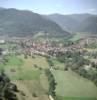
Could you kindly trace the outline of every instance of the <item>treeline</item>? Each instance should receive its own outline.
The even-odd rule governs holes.
[[[17,86],[15,84],[11,83],[10,79],[9,78],[4,72],[5,71],[1,71],[0,76],[0,100],[18,100],[17,95],[16,97],[16,92],[18,92]]]
[[[54,99],[56,96],[55,90],[56,88],[56,84],[55,79],[53,75],[49,69],[47,69],[46,68],[45,73],[48,78],[49,84],[49,90],[48,95],[51,95]]]
[[[50,67],[54,66],[54,64],[50,58],[51,57],[46,57],[48,63]]]

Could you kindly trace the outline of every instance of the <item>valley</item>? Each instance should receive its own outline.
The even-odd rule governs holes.
[[[54,2],[57,0],[42,0],[37,2],[33,0],[20,0],[19,3],[17,3],[18,0],[14,0],[14,5],[12,0],[1,0],[0,5],[8,6],[4,8],[0,7],[0,100],[97,100],[97,8],[90,6],[94,3],[90,2],[89,6],[88,4],[90,0],[87,3],[82,0],[79,0],[72,2],[71,0],[61,0],[57,1],[58,3]],[[78,1],[78,5],[71,6],[75,3],[74,2],[77,4]],[[13,6],[19,4],[18,7]],[[12,9],[10,5],[8,4],[12,4]],[[96,6],[97,2],[93,5]],[[50,6],[46,5],[50,3]],[[21,9],[18,9],[19,5]],[[30,9],[26,9],[27,6]],[[92,8],[88,8],[87,5],[90,7]],[[30,3],[28,6],[28,1]],[[80,6],[79,1],[81,1]],[[67,6],[69,8],[66,10]],[[42,13],[37,13],[40,11]],[[69,1],[68,3],[67,5],[67,1]],[[72,12],[74,9],[74,13]],[[82,4],[85,3],[85,5]]]
[[[46,40],[43,36],[41,40],[40,40],[40,36],[38,37],[34,37],[33,39],[27,38],[21,38],[15,37],[11,40],[7,38],[6,40],[2,39],[3,43],[1,41],[0,46],[1,50],[0,63],[0,71],[4,70],[4,71],[8,76],[11,79],[12,83],[16,84],[20,92],[16,93],[19,100],[48,100],[50,99],[50,95],[56,100],[97,100],[97,83],[96,79],[97,71],[96,61],[97,47],[96,48],[97,38],[96,38],[88,36],[90,37],[85,38],[84,34],[80,39],[78,35],[73,36],[69,36],[66,38],[51,37],[53,38],[46,37]],[[35,38],[37,38],[37,42],[36,40]]]

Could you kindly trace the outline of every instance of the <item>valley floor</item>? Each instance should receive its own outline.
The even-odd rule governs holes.
[[[13,55],[7,56],[8,60],[7,64],[3,65],[0,65],[0,69],[4,68],[6,73],[8,74],[12,81],[12,82],[16,84],[19,89],[20,93],[16,95],[18,95],[19,100],[49,100],[48,95],[49,87],[49,83],[47,77],[44,72],[45,69],[49,69],[50,68],[46,58],[42,56],[37,55],[33,55],[33,57],[28,56],[27,58],[23,58],[25,57],[22,55],[17,55],[19,56]],[[69,70],[70,71],[62,71],[64,66],[64,64],[59,62],[59,61],[53,58],[51,59],[53,62],[55,67],[56,66],[60,68],[56,70],[54,69],[51,70],[52,74],[53,73],[56,83],[57,83],[55,93],[56,91],[57,100],[97,100],[97,87],[90,81]]]

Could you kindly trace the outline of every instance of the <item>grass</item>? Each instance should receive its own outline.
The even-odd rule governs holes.
[[[53,63],[55,68],[58,68],[63,70],[65,65],[63,65],[65,64],[60,62],[55,58],[51,58],[51,60]]]
[[[31,94],[31,98],[30,100],[36,100],[36,98],[40,100],[41,100],[40,98],[42,98],[42,100],[49,100],[48,99],[48,97],[46,93],[48,92],[48,81],[45,75],[44,73],[43,75],[43,70],[39,70],[39,68],[33,68],[35,67],[32,65],[37,64],[38,67],[40,67],[40,64],[41,66],[42,68],[46,68],[46,66],[43,66],[45,63],[45,65],[48,64],[45,59],[46,58],[36,55],[32,55],[34,56],[33,58],[29,56],[28,56],[26,60],[23,55],[18,56],[19,59],[22,59],[23,63],[24,62],[22,66],[21,66],[19,70],[17,70],[17,73],[12,77],[13,81],[15,81],[17,85],[19,85],[21,90],[24,91],[25,94],[27,95],[28,92],[29,97]],[[33,97],[33,95],[34,94],[38,97]],[[25,86],[26,88],[28,90],[25,90]],[[29,91],[26,93],[25,92],[25,91]],[[26,99],[29,100],[28,98]],[[41,64],[40,63],[42,63],[42,65]],[[45,95],[45,99],[44,97]]]
[[[44,69],[49,67],[48,62],[47,63],[46,58],[38,55],[32,55],[35,57],[32,57],[28,56],[26,60],[23,55],[18,56],[14,55],[10,55],[6,57],[7,61],[5,64],[0,64],[0,70],[5,69],[5,71],[9,76],[12,80],[32,80],[36,79],[38,80],[42,71],[41,72],[40,68]],[[35,65],[37,65],[37,68],[35,68]]]
[[[36,93],[38,95],[44,94],[48,92],[49,85],[48,82],[47,78],[44,73],[43,75],[43,70],[39,70],[40,66],[42,69],[49,68],[48,62],[47,62],[46,58],[38,55],[33,55],[34,57],[27,56],[29,57],[26,60],[23,55],[18,56],[14,55],[11,55],[7,57],[8,61],[6,64],[7,65],[0,64],[0,68],[3,68],[3,66],[10,77],[13,81],[19,81],[24,82],[20,84],[22,85],[23,83],[31,93]],[[79,76],[73,72],[72,71],[68,71],[52,70],[52,72],[54,76],[57,83],[56,91],[57,97],[58,95],[58,100],[97,100],[94,98],[97,98],[96,93],[97,95],[97,87],[90,81]],[[57,66],[61,68],[64,68],[64,64],[59,62],[55,59],[52,59],[54,66]],[[36,68],[34,67],[35,63],[38,67]],[[14,71],[16,72],[11,72],[12,69],[16,70]]]
[[[4,64],[1,63],[0,66],[0,70],[1,72],[4,68]]]
[[[8,60],[4,63],[0,63],[0,70],[4,69],[5,70],[9,69],[10,68],[19,68],[23,63],[24,62],[15,55],[10,55],[6,57],[6,60]]]
[[[33,57],[28,56],[26,60],[22,54],[21,56],[18,57],[23,60],[25,63],[23,66],[27,68],[27,66],[33,68],[34,66],[35,65],[36,65],[41,68],[46,69],[44,68],[49,68],[49,66],[48,62],[47,62],[45,57],[37,55],[33,55]]]
[[[21,66],[23,63],[24,62],[15,55],[11,55],[7,57],[8,61],[6,64],[8,66]]]
[[[59,96],[64,97],[64,99],[57,99],[60,100],[96,100],[93,98],[97,98],[97,87],[90,81],[86,79],[79,76],[73,72],[71,71],[62,71],[56,70],[58,71],[53,70],[52,72],[54,76],[57,83],[56,91],[56,95]]]
[[[30,71],[18,71],[18,74],[16,74],[10,77],[12,80],[38,80],[41,73],[39,70],[32,70]]]
[[[59,96],[58,95],[57,100],[97,100],[97,98],[92,98],[94,97],[88,98],[90,97],[63,97]]]
[[[24,91],[22,92],[27,96],[23,96],[19,95],[20,97],[20,99],[18,100],[49,100],[48,97],[48,95],[44,92],[46,92],[41,85],[40,80],[17,80],[19,81],[16,80],[12,82],[15,83],[20,91]],[[36,97],[32,95],[35,94],[36,96]]]
[[[24,100],[48,100],[48,94],[47,96],[49,86],[47,77],[46,77],[43,69],[44,69],[49,67],[48,63],[45,58],[45,57],[40,56],[36,55],[32,55],[35,57],[32,57],[28,56],[26,60],[23,55],[15,56],[17,55],[9,55],[11,56],[7,56],[8,62],[6,62],[5,66],[4,64],[0,64],[0,68],[5,68],[5,71],[8,76],[9,76],[12,81],[13,82],[17,85],[19,90],[24,92],[27,95],[24,97],[28,97]],[[34,67],[35,63],[38,67],[36,68]],[[32,96],[35,94],[37,97]],[[38,68],[42,68],[41,70]],[[21,96],[20,97],[21,99]]]
[[[90,33],[80,32],[81,33],[77,33],[73,34],[71,38],[69,39],[74,42],[86,37],[91,36],[91,34]]]

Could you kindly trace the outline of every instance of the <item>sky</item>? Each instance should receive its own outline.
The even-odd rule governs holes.
[[[86,13],[97,14],[97,0],[0,0],[0,7],[9,8],[15,8],[23,10],[30,10],[37,13],[42,14],[50,14],[54,13],[67,14],[83,13]]]

